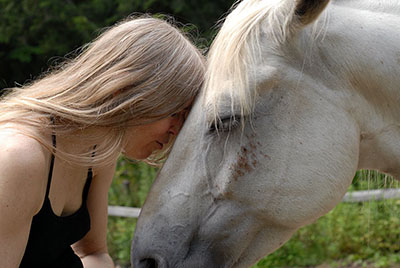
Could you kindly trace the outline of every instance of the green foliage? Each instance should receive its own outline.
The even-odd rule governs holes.
[[[109,217],[107,238],[109,254],[111,255],[115,263],[125,267],[129,264],[130,256],[130,251],[131,243],[133,236],[134,229],[136,225],[137,219],[113,217]]]
[[[142,163],[133,163],[130,161],[123,158],[120,158],[118,162],[113,182],[108,195],[110,205],[114,205],[134,207],[142,207],[146,197],[155,178],[157,169]],[[111,255],[116,263],[123,265],[129,264],[130,246],[137,220],[133,219],[116,217],[109,217],[108,230],[107,239],[108,237],[108,247]]]
[[[356,174],[350,187],[349,186],[349,191],[353,191],[373,189],[399,188],[400,188],[400,182],[387,175],[375,171],[367,170],[359,170]]]
[[[340,203],[331,211],[312,224],[299,229],[293,237],[282,247],[259,262],[253,268],[276,267],[306,267],[315,266],[325,263],[333,267],[344,267],[348,265],[357,265],[363,267],[371,263],[375,267],[392,267],[396,264],[400,264],[400,218],[400,200],[386,200],[384,201],[373,201],[361,203]],[[356,191],[372,189],[400,188],[399,182],[388,176],[374,171],[360,170],[355,176],[348,191]]]
[[[313,224],[302,228],[281,248],[272,254],[260,261],[254,268],[269,267],[307,267],[319,265],[323,263],[327,263],[333,267],[358,263],[360,265],[373,263],[373,267],[391,267],[395,264],[400,264],[400,247],[399,243],[400,235],[400,219],[398,216],[400,212],[400,200],[387,200],[386,201],[359,203],[355,204],[341,203],[333,210]]]
[[[58,56],[63,56],[67,53],[79,47],[94,37],[94,31],[105,24],[99,25],[96,20],[97,17],[104,18],[107,8],[105,5],[102,10],[89,8],[88,3],[97,1],[88,1],[77,4],[72,1],[34,0],[23,0],[19,1],[7,0],[1,0],[0,5],[0,46],[1,50],[0,59],[0,74],[1,78],[6,85],[0,85],[1,86],[13,86],[15,81],[20,83],[24,83],[28,79],[32,78],[48,68],[48,62],[50,58]],[[91,13],[84,12],[89,9]]]
[[[109,192],[109,204],[114,205],[134,207],[140,207],[142,206],[149,191],[152,183],[156,175],[157,169],[144,163],[134,163],[121,157],[118,162],[112,186]]]

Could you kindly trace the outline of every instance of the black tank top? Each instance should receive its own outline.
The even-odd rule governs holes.
[[[63,217],[55,214],[52,209],[49,194],[51,184],[54,162],[54,156],[52,153],[48,181],[44,203],[40,211],[33,217],[29,237],[24,255],[19,268],[56,268],[84,268],[80,259],[72,250],[71,245],[84,237],[90,229],[90,217],[86,203],[89,189],[93,175],[91,168],[89,168],[86,181],[82,195],[82,205],[76,212],[71,215]],[[56,144],[55,135],[52,135],[54,148]]]

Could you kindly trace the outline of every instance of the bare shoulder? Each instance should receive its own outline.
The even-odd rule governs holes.
[[[47,170],[49,154],[43,146],[36,140],[11,129],[0,129],[0,202],[7,200],[10,206],[21,206],[24,202],[26,209],[33,213],[40,208],[44,197],[44,193],[47,182]],[[14,196],[18,196],[17,200]]]
[[[1,168],[14,167],[18,167],[25,170],[29,169],[33,171],[38,171],[42,170],[47,164],[47,159],[49,158],[49,154],[43,146],[35,139],[20,133],[18,131],[8,130],[0,130],[0,163],[2,163]]]
[[[22,134],[16,130],[9,128],[8,129],[0,128],[0,242],[0,257],[7,267],[17,267],[25,249],[33,216],[38,213],[43,204],[47,181],[46,171],[47,161],[49,153],[34,139]]]
[[[103,184],[110,185],[113,179],[116,167],[116,161],[115,159],[115,163],[107,165],[100,166],[93,168],[93,173],[96,181]]]

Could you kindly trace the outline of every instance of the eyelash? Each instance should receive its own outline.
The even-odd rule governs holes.
[[[175,117],[182,114],[186,114],[190,111],[188,110],[190,109],[186,108],[178,112],[171,114],[170,117]]]
[[[236,128],[240,123],[240,118],[236,116],[230,116],[230,117],[219,119],[221,118],[218,118],[212,122],[209,126],[209,132],[225,132],[230,131]]]

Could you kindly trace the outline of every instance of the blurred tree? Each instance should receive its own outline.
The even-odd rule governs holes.
[[[112,24],[128,15],[138,13],[164,14],[172,16],[179,22],[188,25],[185,29],[192,30],[197,27],[198,33],[197,38],[202,38],[201,45],[206,47],[212,38],[216,23],[230,7],[234,0],[121,0],[0,0],[0,89],[14,86],[35,78],[42,72],[47,70],[54,61],[60,61],[68,53],[75,50],[96,37],[101,29]]]

